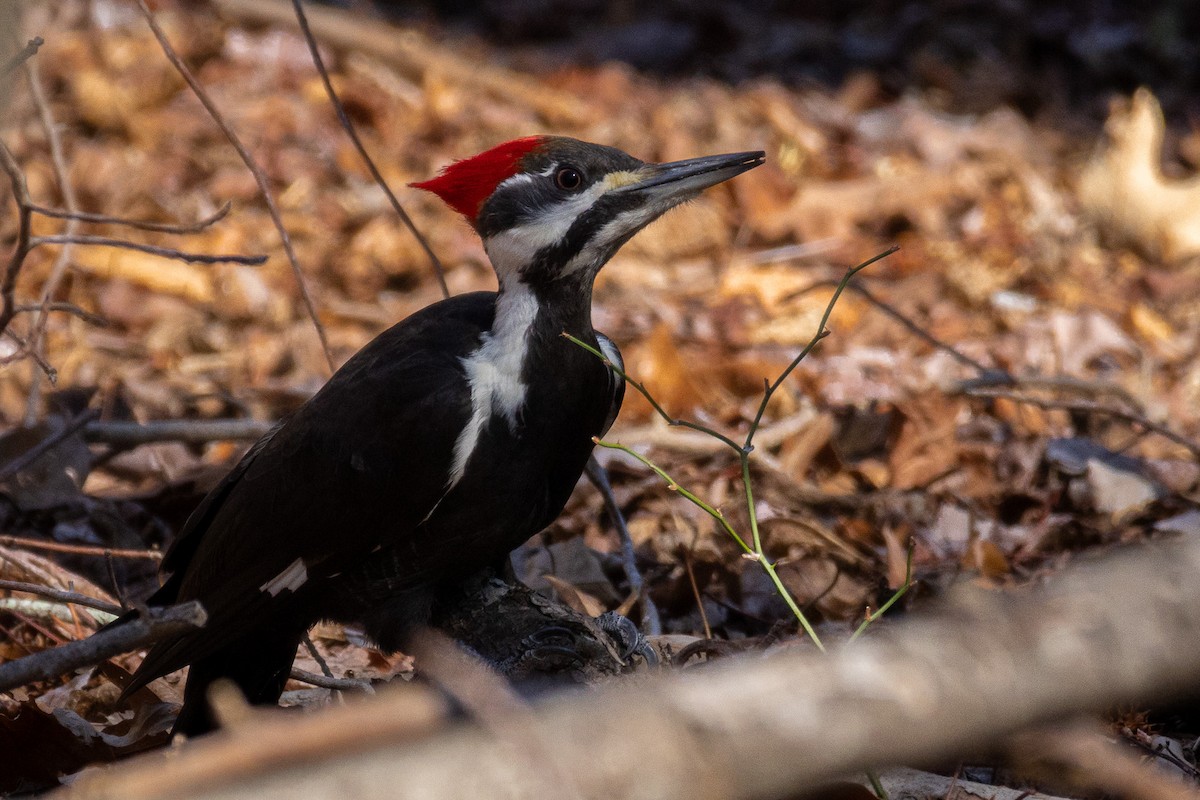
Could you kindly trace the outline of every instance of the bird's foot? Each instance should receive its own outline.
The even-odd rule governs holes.
[[[659,666],[659,658],[644,636],[630,619],[614,611],[608,611],[594,619],[597,626],[612,639],[622,660],[628,664],[636,658],[640,658],[649,667]]]

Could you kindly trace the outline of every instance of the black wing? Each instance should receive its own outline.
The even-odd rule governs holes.
[[[473,293],[431,305],[383,333],[345,364],[317,395],[257,443],[193,513],[163,562],[173,574],[151,601],[157,604],[199,599],[210,615],[207,627],[153,648],[137,675],[138,686],[206,655],[246,633],[295,617],[308,627],[301,603],[343,562],[367,554],[382,542],[404,536],[420,523],[444,494],[456,437],[471,413],[470,396],[460,359],[475,349],[494,316],[494,293]],[[379,497],[392,497],[390,506],[379,503]]]

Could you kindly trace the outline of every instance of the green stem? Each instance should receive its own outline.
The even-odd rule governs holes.
[[[764,556],[754,499],[753,495],[748,453],[741,457],[742,477],[754,549],[760,556]]]
[[[740,454],[743,449],[733,439],[710,427],[685,419],[671,416],[659,403],[642,383],[632,378],[620,367],[615,364],[598,349],[564,331],[560,335],[599,358],[611,371],[623,379],[627,385],[632,387],[648,401],[654,410],[669,426],[687,428],[704,433],[720,441]]]
[[[872,264],[890,255],[898,250],[898,246],[893,246],[887,250],[847,270],[837,286],[824,312],[815,335],[774,381],[767,386],[754,419],[750,426],[744,443],[740,449],[749,452],[752,448],[753,438],[758,430],[770,400],[775,392],[823,338],[830,334],[826,327],[833,310],[849,282],[856,274]]]
[[[620,443],[603,440],[593,437],[594,443],[599,446],[620,451],[628,454],[653,471],[667,483],[669,489],[676,492],[714,518],[748,555],[756,555],[756,553],[735,530],[724,516],[722,512],[703,500],[693,493],[680,485],[663,469],[631,448]]]
[[[824,653],[826,650],[818,635],[778,576],[774,565],[764,556],[757,554],[756,558],[775,586],[778,594],[783,598],[805,632],[813,642],[820,652]]]
[[[868,612],[863,620],[849,639],[851,643],[861,636],[872,623],[886,613],[908,590],[912,584],[912,573],[913,547],[910,543],[906,560],[906,574],[904,583],[881,607],[874,612]]]

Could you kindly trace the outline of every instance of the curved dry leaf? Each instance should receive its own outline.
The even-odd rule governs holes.
[[[1080,177],[1077,194],[1085,210],[1103,226],[1111,226],[1113,232],[1169,262],[1200,256],[1200,177],[1179,181],[1165,179],[1160,166],[1165,125],[1161,109],[1153,94],[1143,87],[1135,93],[1129,102],[1116,106],[1111,112],[1106,125],[1109,144],[1088,163]]]

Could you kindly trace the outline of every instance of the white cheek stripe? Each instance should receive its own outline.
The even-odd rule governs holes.
[[[604,181],[599,181],[581,194],[546,211],[545,215],[533,222],[507,229],[488,238],[484,243],[485,249],[492,264],[502,281],[509,276],[514,276],[530,264],[536,254],[542,249],[558,243],[564,238],[574,221],[596,202],[609,189]]]
[[[260,591],[266,592],[274,597],[283,591],[295,592],[306,582],[308,577],[306,567],[302,559],[297,558],[277,576],[260,586]]]
[[[599,257],[612,242],[632,229],[638,229],[648,224],[663,212],[656,204],[624,212],[613,218],[588,241],[580,252],[567,263],[559,273],[559,277],[566,277],[595,264]]]
[[[471,417],[457,439],[447,489],[452,488],[462,477],[487,422],[494,414],[504,417],[512,430],[516,428],[525,399],[527,387],[520,379],[527,348],[527,335],[538,313],[537,299],[529,288],[517,281],[506,281],[498,297],[496,314],[491,331],[485,334],[481,346],[471,354],[461,360],[471,392],[472,404]]]

